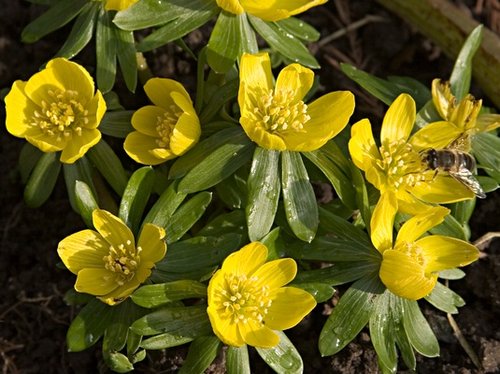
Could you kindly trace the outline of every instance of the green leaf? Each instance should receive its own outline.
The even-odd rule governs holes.
[[[239,82],[237,79],[233,79],[218,87],[216,91],[210,96],[208,101],[200,114],[200,122],[204,124],[210,122],[216,114],[220,111],[224,104],[232,100],[237,97]]]
[[[469,35],[463,45],[455,62],[453,70],[450,77],[451,90],[455,97],[459,100],[463,99],[469,92],[472,72],[472,60],[476,51],[480,47],[482,40],[483,26],[479,25]]]
[[[311,294],[315,299],[317,303],[325,302],[331,299],[335,291],[333,287],[328,284],[322,283],[295,283],[295,282],[289,285],[295,287],[296,287],[304,290]]]
[[[96,33],[96,77],[98,88],[102,93],[106,93],[111,90],[115,82],[116,70],[116,48],[117,42],[113,28],[112,22],[112,12],[108,12],[102,7],[97,20]]]
[[[135,131],[131,124],[131,119],[134,111],[115,111],[113,112],[107,112],[104,116],[99,126],[99,129],[103,134],[118,138],[125,138],[130,132]]]
[[[279,160],[280,152],[275,150],[268,150],[260,147],[256,147],[254,152],[252,164],[247,184],[248,188],[248,202],[245,211],[250,241],[258,241],[269,232],[273,224],[278,205],[280,191]]]
[[[363,220],[363,222],[368,232],[370,232],[371,218],[372,212],[370,207],[370,203],[367,189],[365,181],[361,172],[354,164],[351,164],[351,176],[354,184],[356,204]]]
[[[171,218],[174,213],[184,200],[186,198],[187,194],[181,192],[177,192],[177,188],[178,182],[174,181],[168,186],[150,210],[142,223],[151,223],[158,226],[162,227],[166,227]]]
[[[180,13],[179,16],[168,21],[163,21],[164,25],[143,39],[137,46],[137,50],[141,52],[146,52],[166,44],[182,37],[203,25],[216,15],[220,10],[215,1],[193,0],[188,1],[182,0],[170,0],[170,4],[178,3]]]
[[[285,243],[280,236],[280,229],[281,228],[277,227],[272,230],[265,236],[259,240],[263,244],[268,248],[268,255],[267,257],[268,261],[281,258],[285,256]]]
[[[79,14],[87,3],[87,0],[76,0],[72,1],[60,1],[56,3],[48,10],[39,17],[27,25],[22,31],[21,38],[24,43],[34,43],[48,34],[60,28],[68,23]]]
[[[239,26],[240,24],[240,19],[246,15],[237,15],[222,10],[218,17],[209,39],[207,47],[207,60],[209,65],[215,72],[224,74],[233,66],[239,54],[241,48],[240,45],[241,35]]]
[[[247,345],[240,346],[242,347],[237,347],[229,346],[226,352],[226,369],[228,374],[251,374],[250,364]]]
[[[435,106],[432,100],[429,100],[421,109],[417,111],[417,115],[415,125],[415,130],[417,130],[432,122],[441,121],[442,119]]]
[[[88,184],[76,179],[74,189],[75,198],[77,209],[85,223],[88,228],[93,228],[92,212],[99,208],[98,201],[94,193]]]
[[[309,24],[302,20],[294,17],[290,17],[276,22],[275,23],[279,28],[288,33],[299,39],[310,42],[314,42],[318,40],[321,34],[313,27]]]
[[[300,40],[279,27],[276,23],[266,22],[252,15],[248,14],[250,22],[259,35],[275,50],[287,58],[293,61],[313,69],[320,68],[320,66],[316,59],[311,54],[309,50],[302,44]]]
[[[394,308],[392,314],[395,340],[404,362],[409,369],[415,371],[416,367],[416,359],[414,350],[409,340],[404,328],[402,316],[403,311],[402,302],[402,298],[397,297],[392,294],[391,302],[392,300]]]
[[[134,322],[130,327],[131,330],[140,335],[153,335],[161,333],[167,333],[180,336],[193,338],[204,335],[209,335],[212,331],[206,310],[206,305],[196,305],[185,307],[165,307],[148,314]]]
[[[96,299],[93,299],[87,304],[73,320],[68,330],[66,339],[69,352],[80,352],[90,347],[98,341],[103,336],[105,329],[109,326],[113,319],[113,308],[103,303]]]
[[[374,300],[378,294],[382,293],[385,287],[380,282],[377,275],[372,275],[361,279],[354,283],[342,296],[323,327],[319,339],[319,349],[322,356],[332,355],[338,352],[354,339],[361,330],[368,322],[374,307]]]
[[[451,215],[447,215],[444,220],[444,222],[437,226],[429,230],[429,232],[435,235],[441,235],[453,237],[467,241],[469,235],[462,225],[458,222],[456,218]]]
[[[186,343],[190,342],[195,339],[191,337],[183,337],[167,333],[162,333],[164,334],[159,334],[147,339],[143,340],[141,343],[141,347],[148,350],[156,350],[165,349],[176,346],[182,345]]]
[[[475,199],[467,200],[455,203],[451,205],[451,214],[456,218],[459,223],[463,225],[467,223],[471,217],[474,211],[476,201]]]
[[[244,13],[239,16],[240,50],[238,55],[240,56],[244,53],[248,53],[255,54],[259,51],[257,40],[255,33],[248,20],[246,13]]]
[[[177,179],[183,177],[191,170],[210,155],[214,150],[230,142],[231,140],[236,139],[236,141],[243,141],[247,137],[239,127],[232,127],[220,131],[195,145],[194,147],[181,157],[176,159],[169,171],[169,179]]]
[[[166,240],[168,244],[172,243],[180,239],[200,218],[204,213],[211,201],[212,197],[212,193],[205,191],[197,194],[181,206],[172,216],[165,227],[166,235]]]
[[[90,148],[87,154],[90,160],[118,195],[122,196],[128,182],[128,177],[122,165],[120,160],[109,145],[102,139],[94,147]]]
[[[167,283],[143,286],[136,290],[131,296],[132,301],[136,304],[146,308],[154,308],[171,302],[189,298],[206,298],[207,292],[207,286],[201,283],[193,280],[181,280]]]
[[[228,213],[221,214],[216,217],[204,226],[198,233],[199,236],[219,236],[224,234],[228,234],[232,233],[241,235],[246,234],[247,230],[245,222],[245,213],[241,210],[235,210]]]
[[[346,220],[320,207],[319,212],[321,223],[321,228],[328,233],[334,234],[339,239],[343,239],[347,241],[351,241],[366,249],[367,252],[373,252],[373,246],[369,237],[365,232]]]
[[[235,173],[219,183],[215,187],[217,195],[226,206],[231,209],[241,209],[247,205],[247,194],[248,196],[246,178],[245,178],[237,174],[244,174],[237,171]]]
[[[427,321],[423,315],[416,301],[401,298],[403,306],[403,324],[410,342],[417,352],[427,357],[435,357],[439,356],[439,344]]]
[[[207,189],[215,185],[229,176],[251,159],[255,144],[249,140],[243,132],[239,135],[216,149],[203,160],[190,170],[179,183],[179,191],[187,193],[191,193]]]
[[[483,167],[486,173],[500,183],[500,138],[496,135],[492,133],[479,133],[472,138],[472,147],[474,155],[481,167]]]
[[[126,85],[130,92],[135,92],[137,81],[137,71],[138,73],[137,65],[135,43],[134,36],[132,31],[126,31],[115,27],[114,29],[115,35],[115,39],[117,43],[116,48],[116,53],[124,79]]]
[[[103,351],[117,351],[122,350],[127,342],[128,335],[130,331],[129,327],[132,322],[144,315],[146,311],[133,303],[129,300],[125,300],[125,301],[116,306],[113,307],[113,319],[105,331],[103,341]]]
[[[76,212],[80,212],[79,207],[75,193],[75,182],[80,181],[84,182],[90,189],[93,196],[97,196],[96,190],[92,178],[92,174],[93,172],[92,167],[86,157],[82,157],[72,164],[63,164],[63,169],[64,177],[69,198],[71,206]]]
[[[322,283],[335,286],[356,281],[360,279],[378,272],[380,265],[372,262],[362,261],[350,261],[346,262],[340,262],[324,268],[299,272],[293,282],[302,283]]]
[[[50,196],[55,186],[61,168],[61,164],[58,159],[58,153],[52,152],[54,153],[45,153],[41,156],[28,179],[27,183],[24,190],[24,199],[27,205],[32,208],[40,207]]]
[[[393,76],[389,76],[388,79],[389,82],[396,85],[399,89],[401,93],[408,93],[415,100],[416,104],[417,111],[421,108],[425,106],[426,103],[432,100],[432,95],[430,90],[427,86],[416,80],[410,77]]]
[[[443,270],[439,272],[439,278],[451,280],[456,280],[461,279],[465,277],[465,273],[463,270],[456,268],[452,269],[449,269]]]
[[[344,165],[339,164],[343,162],[343,158],[348,163],[343,154],[334,142],[328,142],[321,148],[312,152],[305,152],[302,154],[306,157],[320,169],[329,180],[339,197],[345,205],[354,210],[356,206],[355,199],[355,192],[351,179],[351,173],[349,169],[345,170]]]
[[[222,345],[221,341],[216,336],[204,336],[196,339],[190,344],[187,356],[178,374],[203,374],[216,357],[218,352]]]
[[[103,349],[103,357],[106,364],[112,371],[119,373],[126,373],[131,371],[134,369],[133,364],[129,361],[128,357],[123,354],[119,352],[112,352]]]
[[[476,176],[476,178],[480,184],[482,189],[486,193],[492,192],[496,190],[500,187],[499,183],[494,179],[490,177],[484,176]]]
[[[465,301],[456,293],[447,287],[438,282],[435,286],[432,292],[427,296],[425,298],[428,302],[438,309],[447,313],[455,314],[459,312],[457,308],[465,305]]]
[[[284,374],[303,373],[303,364],[302,359],[299,353],[285,334],[281,331],[273,331],[279,336],[280,340],[277,346],[268,349],[255,347],[261,358],[277,373]]]
[[[101,6],[99,3],[93,2],[95,3],[89,3],[84,6],[77,18],[72,28],[70,33],[62,47],[57,53],[56,56],[71,59],[76,55],[89,43],[92,38],[97,15]]]
[[[154,171],[152,167],[146,166],[135,171],[130,178],[123,194],[120,205],[118,215],[121,220],[131,229],[133,233],[137,234],[142,218],[143,213],[150,196],[152,190],[154,179]]]
[[[30,143],[26,142],[21,149],[19,157],[18,167],[20,174],[21,180],[23,184],[26,184],[31,173],[40,159],[44,153]]]
[[[284,151],[282,154],[282,187],[284,204],[287,220],[294,234],[300,239],[307,242],[311,242],[315,235],[319,223],[318,208],[314,191],[310,183],[306,168],[303,163],[300,153],[296,152]]]
[[[394,328],[394,321],[392,315],[394,305],[391,302],[391,294],[389,290],[387,290],[376,299],[373,311],[370,316],[369,322],[370,336],[379,360],[388,371],[395,373],[397,368],[397,353],[395,344],[396,340]]]

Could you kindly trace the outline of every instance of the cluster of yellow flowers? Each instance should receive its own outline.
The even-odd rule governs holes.
[[[470,138],[479,132],[489,131],[500,126],[497,116],[478,114],[482,103],[469,96],[457,103],[446,83],[434,80],[432,90],[434,103],[443,120],[428,125],[412,134],[416,118],[415,102],[410,95],[402,94],[390,106],[383,120],[379,144],[375,141],[369,119],[363,119],[352,126],[348,147],[352,161],[380,193],[369,224],[372,243],[382,255],[379,278],[391,292],[402,297],[415,300],[428,295],[436,284],[439,271],[469,264],[478,258],[478,250],[466,241],[439,235],[425,235],[429,230],[442,222],[450,210],[438,205],[470,199],[475,195],[469,186],[446,173],[436,172],[423,157],[428,149],[443,149],[459,139],[464,143],[464,153],[470,150]],[[318,150],[346,127],[354,110],[354,95],[347,91],[330,92],[310,103],[303,102],[313,84],[314,72],[296,63],[284,68],[274,80],[268,54],[245,54],[241,57],[238,99],[241,125],[248,137],[260,147],[280,151],[307,152]],[[252,242],[228,257],[208,282],[207,311],[215,334],[224,342],[233,346],[252,345],[260,347],[274,347],[280,339],[273,331],[293,327],[317,304],[309,292],[293,287],[284,287],[296,276],[297,264],[291,257],[267,262],[268,249],[260,242]],[[56,58],[26,82],[16,81],[5,100],[7,107],[6,128],[12,135],[23,138],[44,152],[61,152],[60,162],[74,163],[102,138],[98,126],[107,108],[101,92],[95,90],[92,77],[82,66],[62,58]],[[123,221],[105,210],[95,210],[92,217],[95,230],[82,230],[59,242],[58,252],[66,267],[77,276],[75,290],[96,296],[110,306],[123,301],[151,275],[152,267],[166,255],[165,231],[157,226],[145,223],[136,245],[133,234]],[[201,134],[200,122],[189,95],[181,84],[171,79],[152,78],[143,87],[152,104],[136,110],[131,120],[134,130],[125,138],[124,147],[127,154],[139,164],[156,165],[184,154],[198,142]],[[245,12],[270,21],[286,18],[327,1],[274,1],[265,6],[249,0],[216,0],[222,9],[235,14]],[[413,216],[402,225],[394,240],[394,220],[399,211]],[[106,10],[122,10],[136,2],[107,0]]]

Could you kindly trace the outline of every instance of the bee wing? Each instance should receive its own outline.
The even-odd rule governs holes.
[[[479,198],[486,198],[486,195],[478,181],[471,172],[471,171],[465,168],[461,168],[458,172],[449,173],[453,178],[464,185],[472,191]]]

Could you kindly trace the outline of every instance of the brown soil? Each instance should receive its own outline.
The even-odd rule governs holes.
[[[17,159],[24,141],[10,136],[0,125],[0,192],[0,283],[3,287],[0,302],[0,363],[3,373],[93,373],[106,370],[100,356],[100,346],[80,353],[67,353],[65,343],[66,330],[77,311],[64,303],[63,294],[73,286],[73,279],[68,272],[57,267],[59,260],[55,250],[60,239],[84,227],[82,220],[70,209],[63,181],[59,182],[49,201],[39,209],[28,209],[23,202],[23,187],[16,169]],[[357,100],[356,119],[368,116],[377,122],[385,109],[383,105],[343,76],[338,69],[338,62],[350,62],[377,75],[409,75],[429,85],[432,78],[449,76],[453,62],[446,59],[437,47],[417,33],[409,26],[374,2],[355,0],[332,0],[326,5],[309,12],[303,17],[320,30],[323,37],[355,21],[370,15],[378,19],[327,44],[310,46],[322,64],[321,82],[327,90],[350,89],[355,93]],[[433,359],[418,358],[418,373],[500,373],[500,241],[496,240],[484,248],[482,259],[465,269],[467,275],[463,280],[451,282],[451,287],[461,295],[467,303],[455,317],[462,334],[478,357],[483,369],[477,369],[454,335],[445,315],[423,302],[422,307],[440,341],[441,357]],[[0,88],[9,87],[16,78],[26,80],[58,50],[68,32],[58,32],[33,45],[25,45],[19,42],[21,29],[39,13],[41,8],[25,2],[0,0]],[[361,334],[340,353],[332,357],[320,357],[317,347],[317,339],[333,301],[326,306],[319,306],[307,319],[288,334],[302,355],[306,373],[377,373],[376,357],[366,331]],[[147,55],[153,71],[158,76],[173,77],[193,89],[193,65],[191,59],[173,46],[167,46]],[[488,232],[499,230],[498,209],[500,205],[500,192],[494,192],[484,201],[479,201],[471,224],[473,240]],[[146,360],[137,366],[136,371],[145,373],[174,372],[181,366],[187,350],[182,347],[164,352],[151,352]],[[496,32],[500,29],[500,6],[498,0],[454,1]],[[133,108],[138,106],[137,99],[124,91],[119,83],[117,90],[126,106]],[[187,42],[197,51],[207,36],[198,31],[188,37]],[[253,372],[271,372],[254,353],[251,357]],[[88,48],[76,60],[88,66],[93,66],[92,50]],[[223,373],[222,356],[208,370],[214,373]],[[0,124],[5,118],[3,105],[0,109]],[[480,89],[474,86],[474,92],[480,94]],[[402,362],[400,372],[405,372]]]

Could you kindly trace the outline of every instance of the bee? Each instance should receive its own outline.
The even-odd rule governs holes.
[[[473,192],[479,198],[486,198],[486,195],[478,181],[474,176],[473,173],[476,169],[476,162],[474,158],[471,154],[459,150],[452,147],[441,149],[433,149],[425,150],[422,154],[422,159],[426,164],[428,168],[437,172],[442,171],[447,173],[456,180],[461,183]]]

